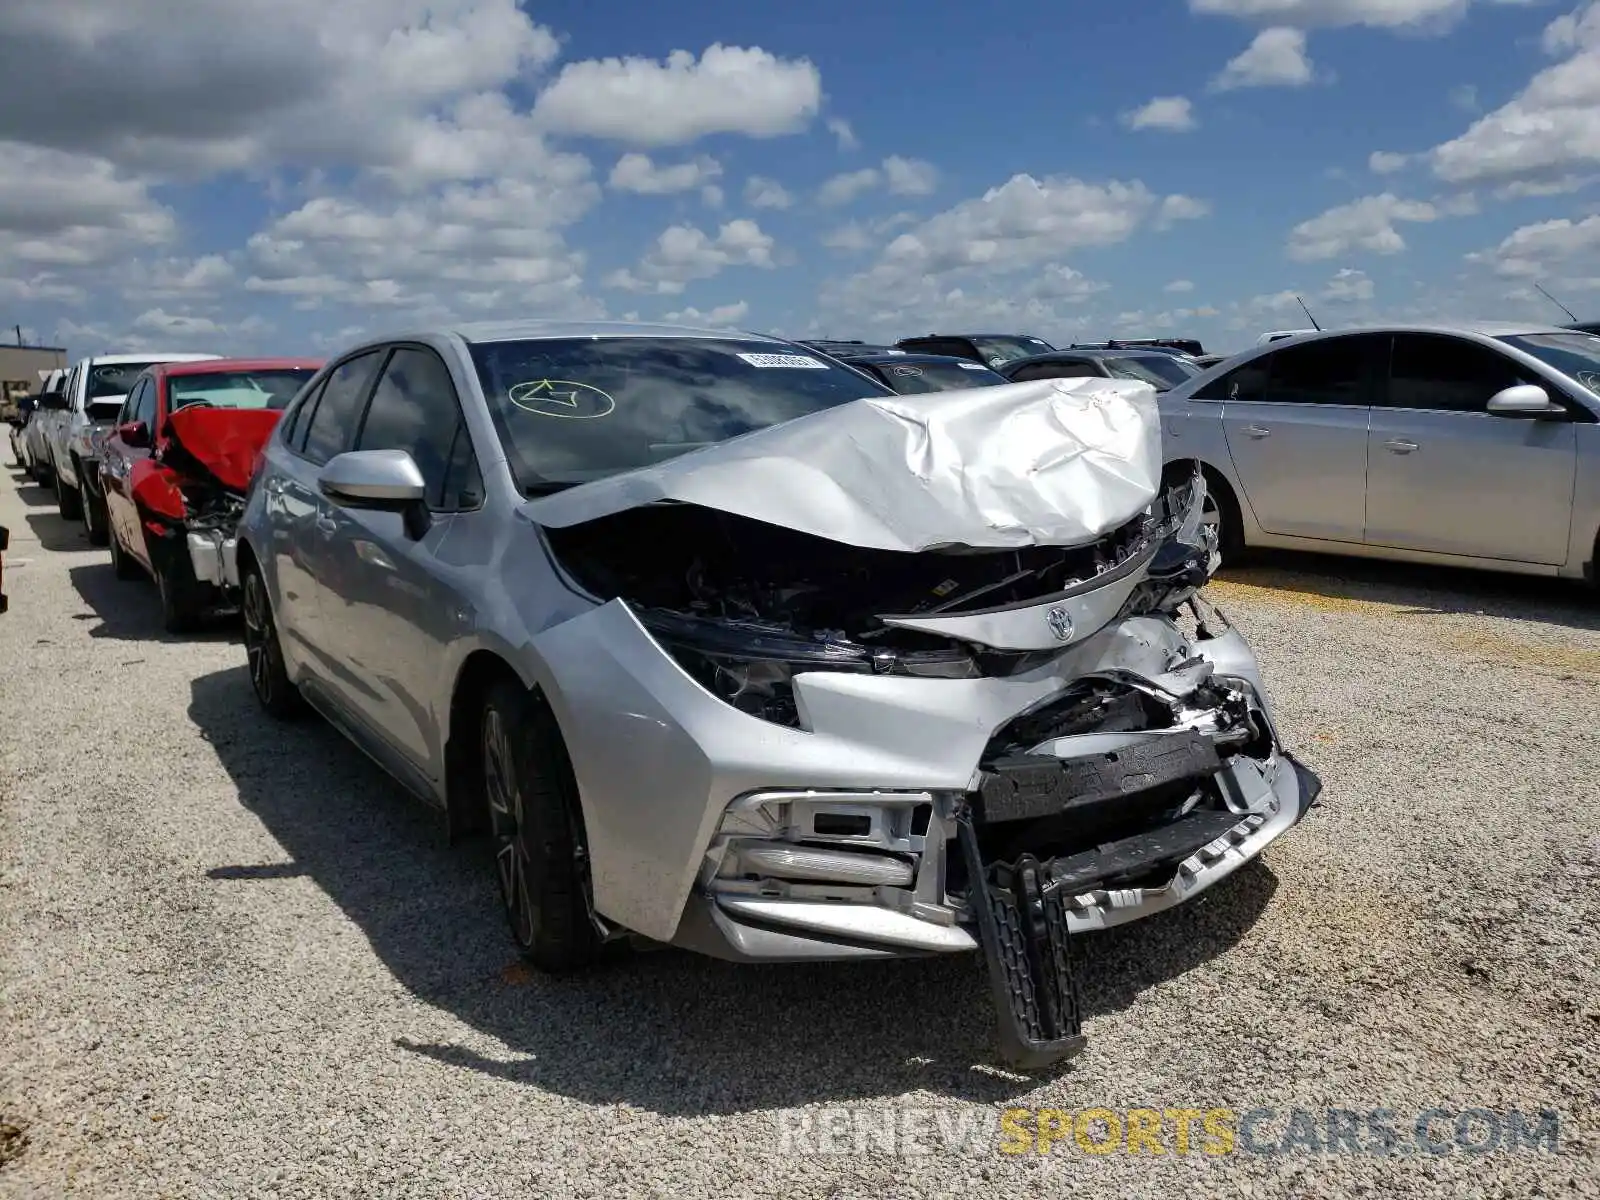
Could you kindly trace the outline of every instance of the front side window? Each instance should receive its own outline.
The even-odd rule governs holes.
[[[1018,382],[1057,378],[1101,377],[1101,371],[1089,360],[1057,360],[1027,365],[1017,368],[1012,378]]]
[[[383,350],[377,349],[356,356],[339,365],[329,375],[315,409],[310,414],[301,453],[319,466],[346,448],[361,412],[361,406],[373,377],[382,361]]]
[[[312,368],[274,368],[258,370],[232,371],[198,374],[176,374],[169,377],[169,410],[173,411],[196,404],[210,407],[240,409],[284,409],[315,372]]]
[[[701,447],[866,397],[884,394],[885,389],[838,361],[766,342],[739,339],[637,338],[523,340],[474,344],[470,351],[491,415],[519,484],[530,492],[586,481],[652,464]]]
[[[394,351],[380,376],[354,446],[356,450],[395,449],[406,451],[415,461],[426,484],[428,505],[436,509],[444,507],[445,481],[461,416],[458,400],[446,366],[436,353],[404,346]]]
[[[157,401],[157,386],[154,380],[146,379],[133,398],[134,406],[132,419],[145,423],[149,435],[154,436],[156,429]]]
[[[1418,334],[1396,334],[1392,343],[1386,400],[1387,407],[1473,413],[1485,413],[1488,399],[1499,391],[1523,381],[1514,361],[1469,340],[1441,335]]]

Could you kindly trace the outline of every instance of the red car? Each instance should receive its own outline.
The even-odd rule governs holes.
[[[153,365],[135,380],[102,451],[100,469],[109,526],[112,563],[118,579],[134,579],[143,571],[154,577],[160,591],[165,628],[170,632],[188,631],[209,610],[232,602],[229,563],[236,546],[233,535],[259,454],[286,406],[322,365],[319,359],[221,359]]]

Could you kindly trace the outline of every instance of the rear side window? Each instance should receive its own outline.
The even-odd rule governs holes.
[[[1504,356],[1468,340],[1439,335],[1401,334],[1393,337],[1386,402],[1387,407],[1477,413],[1486,412],[1487,400],[1497,392],[1524,381],[1515,363]]]
[[[1364,344],[1354,340],[1337,339],[1287,347],[1271,355],[1271,366],[1264,399],[1273,403],[1357,405],[1364,404],[1363,367]]]
[[[383,357],[384,350],[378,348],[352,358],[333,369],[324,385],[314,411],[310,412],[301,452],[315,464],[323,464],[348,446],[361,412],[361,406]]]

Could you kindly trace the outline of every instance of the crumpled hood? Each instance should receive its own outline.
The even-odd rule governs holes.
[[[198,406],[179,409],[168,417],[164,432],[185,456],[205,469],[224,487],[237,492],[246,491],[257,458],[282,414],[280,410],[207,408]]]
[[[911,552],[943,547],[1008,548],[1035,545],[1071,546],[1090,542],[1146,509],[1158,491],[1163,459],[1156,393],[1147,383],[1099,379],[1056,379],[907,396],[874,396],[760,430],[656,464],[581,485],[526,503],[524,511],[541,525],[563,528],[664,500],[691,503],[852,545]]]

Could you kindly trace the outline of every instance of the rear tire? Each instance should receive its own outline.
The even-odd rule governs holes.
[[[290,720],[302,715],[306,707],[303,697],[288,676],[264,578],[254,564],[242,564],[242,608],[245,647],[252,687],[262,708],[275,720]]]
[[[79,489],[66,484],[61,474],[55,472],[55,490],[60,516],[66,520],[79,520],[82,516],[82,496]]]
[[[106,501],[103,493],[86,486],[84,496],[84,519],[90,544],[96,546],[106,546],[109,540],[109,518]]]
[[[496,871],[511,932],[524,958],[543,971],[562,972],[588,967],[601,956],[602,938],[592,918],[588,855],[575,779],[556,720],[544,698],[507,679],[493,685],[484,700],[480,723],[480,779],[493,837]]]

